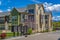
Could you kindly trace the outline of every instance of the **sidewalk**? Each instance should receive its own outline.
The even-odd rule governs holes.
[[[21,38],[25,38],[25,36],[20,36],[18,37],[14,37],[6,39],[3,40],[16,40]],[[34,36],[42,34],[45,34],[43,33],[34,33],[36,34],[26,35],[29,37],[30,36]],[[53,32],[46,32],[48,34]]]
[[[24,38],[24,36],[20,36],[18,37],[14,37],[6,39],[3,40],[13,40],[21,38]]]
[[[22,38],[25,38],[25,36],[20,36],[18,37],[11,37],[13,38],[3,39],[6,40],[14,40]],[[28,36],[35,36],[40,34],[42,33],[35,33],[37,34],[27,35]]]

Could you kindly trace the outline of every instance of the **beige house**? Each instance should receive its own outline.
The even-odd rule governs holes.
[[[52,13],[51,12],[46,12],[44,11],[44,7],[43,4],[31,4],[31,5],[27,5],[27,7],[26,8],[16,8],[16,10],[15,11],[13,9],[12,14],[10,12],[9,15],[11,15],[11,18],[14,18],[14,16],[17,16],[18,18],[16,18],[16,21],[12,21],[14,24],[17,24],[18,23],[19,24],[21,23],[27,25],[29,28],[32,28],[33,32],[41,32],[41,31],[45,31],[48,30],[48,31],[52,31]],[[9,23],[8,23],[8,26],[9,26]],[[14,15],[13,17],[12,15]],[[17,23],[16,22],[17,21]],[[10,23],[11,24],[11,22]],[[17,11],[17,12],[16,12]],[[17,13],[17,14],[16,13]],[[16,14],[16,15],[15,15]],[[15,22],[15,23],[14,22]],[[19,26],[19,25],[18,26]],[[6,27],[5,28],[6,28]]]
[[[52,15],[51,14],[53,13],[49,12],[47,14],[44,10],[44,6],[41,4],[31,4],[33,5],[28,5],[27,8],[28,11],[26,11],[30,14],[33,14],[34,16],[35,29],[35,32],[39,32],[47,30],[52,31]],[[48,18],[46,18],[47,15]],[[33,11],[33,12],[32,13],[32,11]]]

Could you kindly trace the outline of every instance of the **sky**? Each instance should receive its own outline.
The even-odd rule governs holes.
[[[39,4],[37,3],[41,4],[42,3],[43,4],[46,11],[51,11],[52,13],[52,17],[53,15],[52,19],[55,20],[60,20],[60,0],[0,0],[0,12],[4,12],[11,11],[11,9],[15,7],[18,8],[25,7],[29,4]]]

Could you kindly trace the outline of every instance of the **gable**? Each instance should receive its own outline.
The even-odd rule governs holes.
[[[17,8],[13,8],[13,10],[11,12],[12,17],[14,15],[18,15],[20,13],[15,9]]]

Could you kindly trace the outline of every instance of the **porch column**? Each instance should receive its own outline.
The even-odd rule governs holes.
[[[5,25],[5,30],[8,30],[8,24],[6,20]]]

